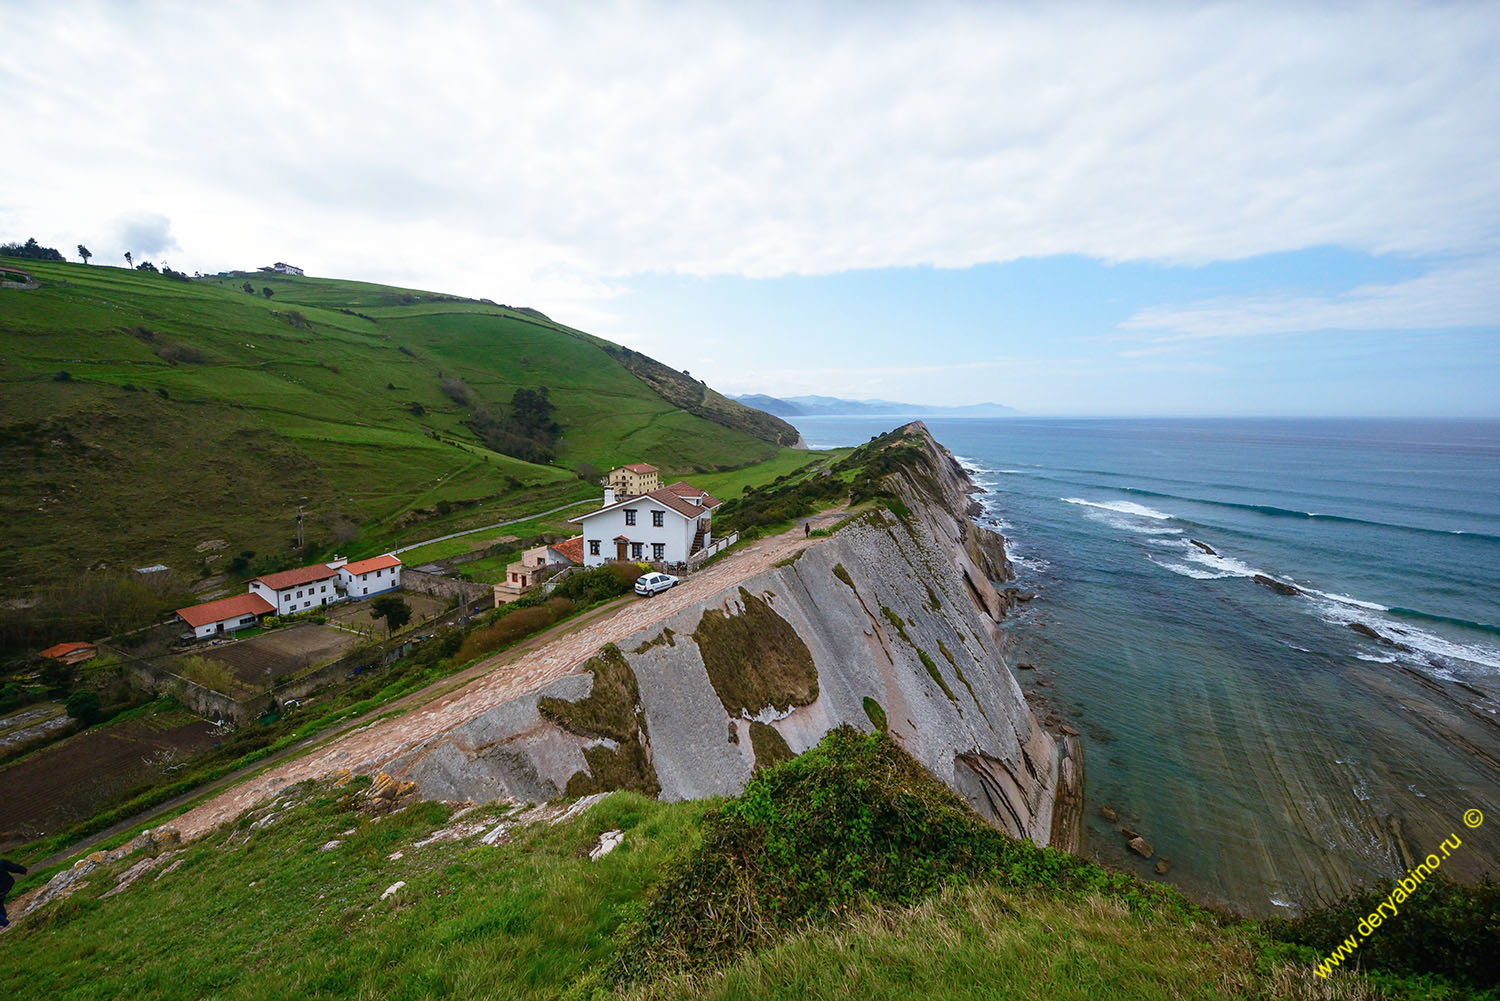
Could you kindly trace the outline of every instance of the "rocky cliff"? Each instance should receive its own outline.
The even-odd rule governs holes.
[[[919,422],[890,436],[884,461],[871,463],[873,486],[895,501],[852,518],[825,540],[814,540],[791,560],[682,610],[589,660],[583,671],[493,709],[401,756],[390,767],[431,797],[485,800],[508,795],[531,801],[625,786],[672,800],[731,794],[741,791],[753,768],[806,750],[836,726],[883,727],[911,754],[1007,833],[1073,848],[1081,777],[1071,737],[1060,743],[1038,725],[1000,653],[996,624],[1008,603],[993,583],[1009,573],[1002,537],[973,523],[972,482]]]

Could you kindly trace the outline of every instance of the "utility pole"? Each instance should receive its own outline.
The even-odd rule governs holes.
[[[303,512],[301,506],[299,506],[296,518],[297,547],[300,551],[305,545],[303,518]]]

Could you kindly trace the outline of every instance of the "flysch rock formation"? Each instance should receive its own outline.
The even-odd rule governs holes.
[[[1081,815],[1081,758],[1073,736],[1055,739],[1038,724],[1001,655],[996,623],[1008,610],[1008,598],[993,585],[1010,573],[1002,537],[972,522],[974,484],[920,422],[903,429],[907,458],[884,484],[908,509],[904,518],[882,508],[863,514],[796,558],[679,612],[589,661],[587,670],[493,709],[407,752],[387,767],[393,775],[415,781],[424,797],[481,802],[506,796],[534,801],[625,786],[673,800],[736,794],[757,766],[809,749],[835,726],[886,727],[892,738],[1002,830],[1076,851]]]

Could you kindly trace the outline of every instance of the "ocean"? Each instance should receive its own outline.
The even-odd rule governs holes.
[[[1465,880],[1496,869],[1500,845],[1500,421],[1305,419],[1014,419],[925,421],[985,489],[981,521],[1004,533],[1020,587],[1038,596],[1004,624],[1008,660],[1023,688],[1083,734],[1086,750],[1087,852],[1113,865],[1175,883],[1196,898],[1252,914],[1289,913],[1382,877],[1398,876],[1453,832],[1465,842],[1443,870]],[[897,418],[805,418],[796,423],[812,447],[857,444],[904,421]],[[1171,865],[1165,877],[1127,850],[1120,825],[1138,831]],[[1462,814],[1474,807],[1493,819],[1477,831],[1463,827]],[[1256,574],[1296,588],[1277,590],[1255,581]]]

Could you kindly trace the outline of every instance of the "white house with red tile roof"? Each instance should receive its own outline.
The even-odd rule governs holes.
[[[686,562],[689,556],[711,543],[711,511],[722,502],[706,492],[683,481],[638,496],[616,499],[613,488],[606,488],[603,507],[570,521],[581,526],[584,542],[583,565],[591,567],[613,560],[647,561],[672,563]]]
[[[246,593],[177,610],[175,614],[193,629],[195,638],[202,639],[255,625],[262,616],[276,611],[275,607],[265,598],[256,593]]]
[[[276,614],[285,615],[305,611],[317,606],[327,605],[342,599],[337,586],[343,561],[337,560],[330,564],[317,564],[257,577],[248,583],[249,592],[261,597],[273,606]]]
[[[392,553],[346,564],[338,568],[339,585],[350,598],[360,598],[400,587],[402,561]]]

